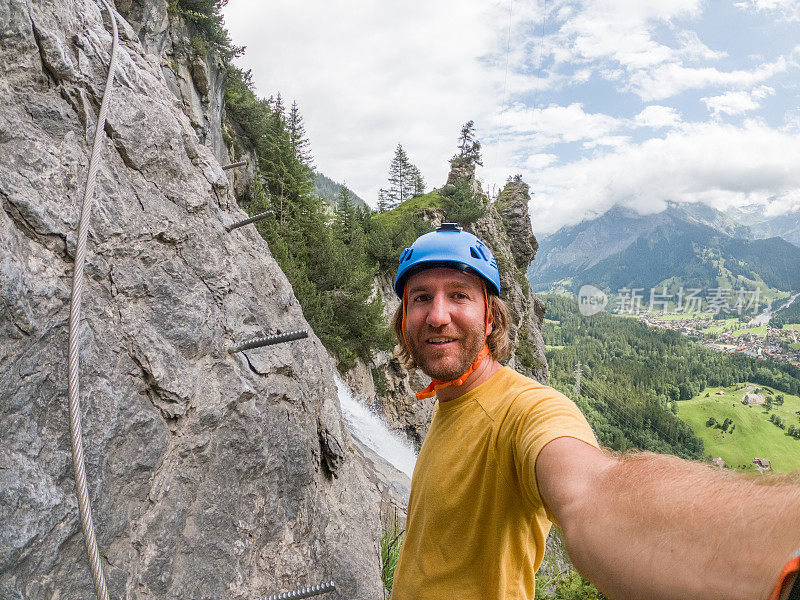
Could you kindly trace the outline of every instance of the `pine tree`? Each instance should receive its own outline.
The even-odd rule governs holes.
[[[267,103],[271,111],[279,116],[281,120],[285,120],[285,109],[280,92],[279,91],[275,97],[270,96]]]
[[[390,203],[388,190],[381,188],[378,193],[378,201],[377,203],[379,212],[384,212],[391,209],[392,207]]]
[[[298,160],[309,168],[313,170],[313,159],[310,148],[310,141],[307,139],[302,117],[300,114],[296,101],[293,101],[287,120],[287,128],[289,133],[290,141]]]
[[[398,144],[389,168],[389,187],[387,197],[389,203],[392,208],[400,204],[411,197],[411,190],[410,181],[412,164],[409,161],[408,157],[401,144]]]
[[[345,186],[342,186],[340,190],[339,199],[338,203],[335,209],[335,213],[337,229],[337,236],[344,244],[350,244],[355,228],[360,227],[355,205],[349,192]]]
[[[410,181],[411,185],[412,195],[414,197],[421,195],[425,193],[425,183],[421,173],[419,169],[415,166],[411,165]]]
[[[474,120],[470,120],[462,126],[458,142],[458,153],[455,158],[461,159],[482,166],[482,161],[480,153],[481,145],[479,141],[475,139]]]
[[[402,145],[398,144],[393,158],[390,163],[388,180],[390,188],[381,190],[379,194],[379,206],[381,212],[395,207],[412,197],[423,194],[425,185],[420,170],[411,163]]]

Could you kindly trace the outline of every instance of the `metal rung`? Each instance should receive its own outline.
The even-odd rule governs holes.
[[[273,214],[273,211],[269,210],[253,216],[240,221],[234,223],[225,227],[228,232],[246,225],[263,219]]]
[[[268,597],[259,599],[260,600],[294,600],[307,598],[329,592],[336,591],[335,581],[330,581],[322,584],[279,594],[272,595]]]
[[[279,334],[257,338],[234,345],[228,349],[228,353],[233,353],[256,348],[307,338],[309,333],[303,329],[282,334]]]
[[[247,162],[246,160],[242,161],[241,161],[221,166],[223,170],[226,170],[242,166],[246,166]]]

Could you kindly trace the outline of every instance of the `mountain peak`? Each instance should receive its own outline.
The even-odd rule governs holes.
[[[601,215],[601,217],[633,218],[638,218],[642,216],[639,212],[632,208],[618,203],[616,203],[611,208]]]

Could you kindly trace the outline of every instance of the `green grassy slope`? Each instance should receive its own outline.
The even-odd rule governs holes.
[[[788,425],[800,426],[800,420],[795,412],[800,411],[800,397],[783,393],[785,401],[783,406],[776,406],[769,412],[762,406],[747,406],[741,403],[744,393],[742,384],[725,388],[710,387],[690,400],[678,402],[678,416],[692,427],[705,444],[705,452],[714,457],[722,457],[727,466],[734,468],[744,465],[753,470],[752,461],[754,457],[765,458],[771,461],[774,471],[789,472],[800,469],[800,441],[787,435]],[[733,432],[723,432],[719,428],[705,426],[710,416],[721,423],[729,417],[735,425]],[[786,424],[787,430],[781,429],[769,421],[770,414],[777,414]],[[715,395],[720,390],[724,391],[724,395]],[[773,398],[779,393],[773,390]],[[765,391],[771,388],[761,386]]]
[[[382,213],[376,213],[373,218],[382,223],[388,225],[392,225],[406,216],[419,214],[422,210],[437,208],[441,207],[442,198],[438,190],[435,189],[430,192],[417,196],[405,201],[395,208]]]

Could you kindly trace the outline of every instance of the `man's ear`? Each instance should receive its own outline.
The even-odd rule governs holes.
[[[493,312],[491,306],[487,303],[486,309],[488,312],[488,317],[486,329],[486,338],[492,333],[493,329]]]

